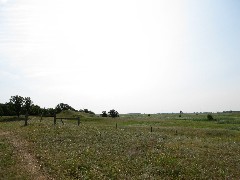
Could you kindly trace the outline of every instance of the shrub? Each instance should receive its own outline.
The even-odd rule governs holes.
[[[210,114],[208,114],[207,117],[208,120],[210,121],[214,120],[213,116]]]
[[[108,116],[106,112],[107,111],[102,111],[101,117],[102,116],[103,117],[107,117]]]
[[[119,117],[119,113],[113,109],[108,112],[110,117],[115,118],[115,117]]]

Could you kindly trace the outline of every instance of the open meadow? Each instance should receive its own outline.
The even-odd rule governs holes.
[[[29,126],[24,126],[24,121],[9,117],[0,117],[0,179],[239,179],[240,175],[240,114],[228,113],[213,114],[214,120],[210,121],[207,118],[207,114],[183,114],[180,118],[178,114],[131,115],[122,115],[118,118],[105,118],[94,116],[90,117],[81,115],[77,113],[68,111],[57,115],[57,117],[74,117],[81,116],[81,123],[78,127],[76,120],[63,120],[63,125],[59,119],[54,127],[52,117],[44,117],[40,122],[40,117],[30,117]]]

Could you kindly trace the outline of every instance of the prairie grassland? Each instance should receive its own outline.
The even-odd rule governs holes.
[[[24,170],[24,168],[19,165],[21,160],[15,152],[12,146],[9,142],[7,137],[5,137],[9,134],[5,133],[0,133],[0,179],[4,180],[9,179],[30,179],[30,176]]]
[[[31,148],[31,152],[39,162],[39,166],[52,177],[58,179],[238,179],[240,175],[240,116],[233,114],[214,114],[215,121],[207,121],[206,114],[197,115],[189,114],[179,117],[175,114],[166,114],[162,115],[155,115],[129,116],[115,119],[109,118],[100,118],[96,117],[82,118],[82,122],[79,127],[75,121],[65,121],[63,126],[59,121],[55,127],[51,118],[44,118],[41,123],[37,117],[30,117],[29,126],[23,127],[23,121],[0,122],[0,130],[7,132],[11,132],[20,137],[26,140]],[[0,168],[5,166],[0,162]],[[12,150],[7,150],[8,155]],[[6,144],[6,138],[2,141]]]

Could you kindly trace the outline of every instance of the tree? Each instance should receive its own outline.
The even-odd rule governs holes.
[[[89,110],[87,109],[82,110],[86,113],[89,113]]]
[[[0,105],[0,115],[1,117],[5,114],[4,113],[1,103]]]
[[[33,102],[32,102],[30,97],[25,97],[24,100],[24,105],[23,106],[26,114],[29,114],[30,112],[30,110],[32,106]]]
[[[54,116],[56,114],[56,110],[52,108],[48,108],[47,110],[47,114],[50,116]]]
[[[16,95],[17,96],[11,96],[10,102],[12,106],[13,110],[14,110],[18,117],[19,118],[22,107],[23,106],[24,98],[20,96]]]
[[[15,113],[12,107],[12,105],[9,101],[8,103],[2,104],[1,105],[3,111],[3,115],[6,116],[10,116],[15,115]]]
[[[101,117],[102,116],[103,117],[107,117],[108,116],[106,112],[107,111],[102,111]]]
[[[180,118],[183,113],[181,110],[179,116]]]
[[[68,104],[60,103],[55,107],[56,113],[59,113],[64,110],[68,110],[77,111],[69,105]]]
[[[115,118],[115,117],[119,117],[119,113],[113,109],[108,112],[110,117]]]
[[[79,111],[82,112],[94,115],[96,114],[92,111],[87,109],[84,109]]]
[[[28,118],[30,110],[32,106],[32,103],[34,102],[32,102],[30,97],[25,97],[24,100],[24,105],[23,105],[25,112],[25,125],[26,127],[28,123],[26,122],[28,122]]]
[[[44,116],[48,115],[48,112],[46,108],[45,107],[41,109],[41,115]]]
[[[36,116],[41,114],[41,107],[37,105],[32,104],[30,109],[30,113],[31,115],[35,115]]]

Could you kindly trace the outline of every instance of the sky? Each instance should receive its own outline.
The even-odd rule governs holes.
[[[79,0],[0,0],[0,103],[8,102],[11,96],[18,95],[25,97],[31,97],[33,103],[47,108],[54,107],[59,103],[66,103],[77,109],[87,108],[97,113],[114,109],[121,113],[152,113],[175,112],[213,112],[229,110],[240,110],[240,0],[203,0],[199,1],[185,0],[92,0],[85,1]]]

